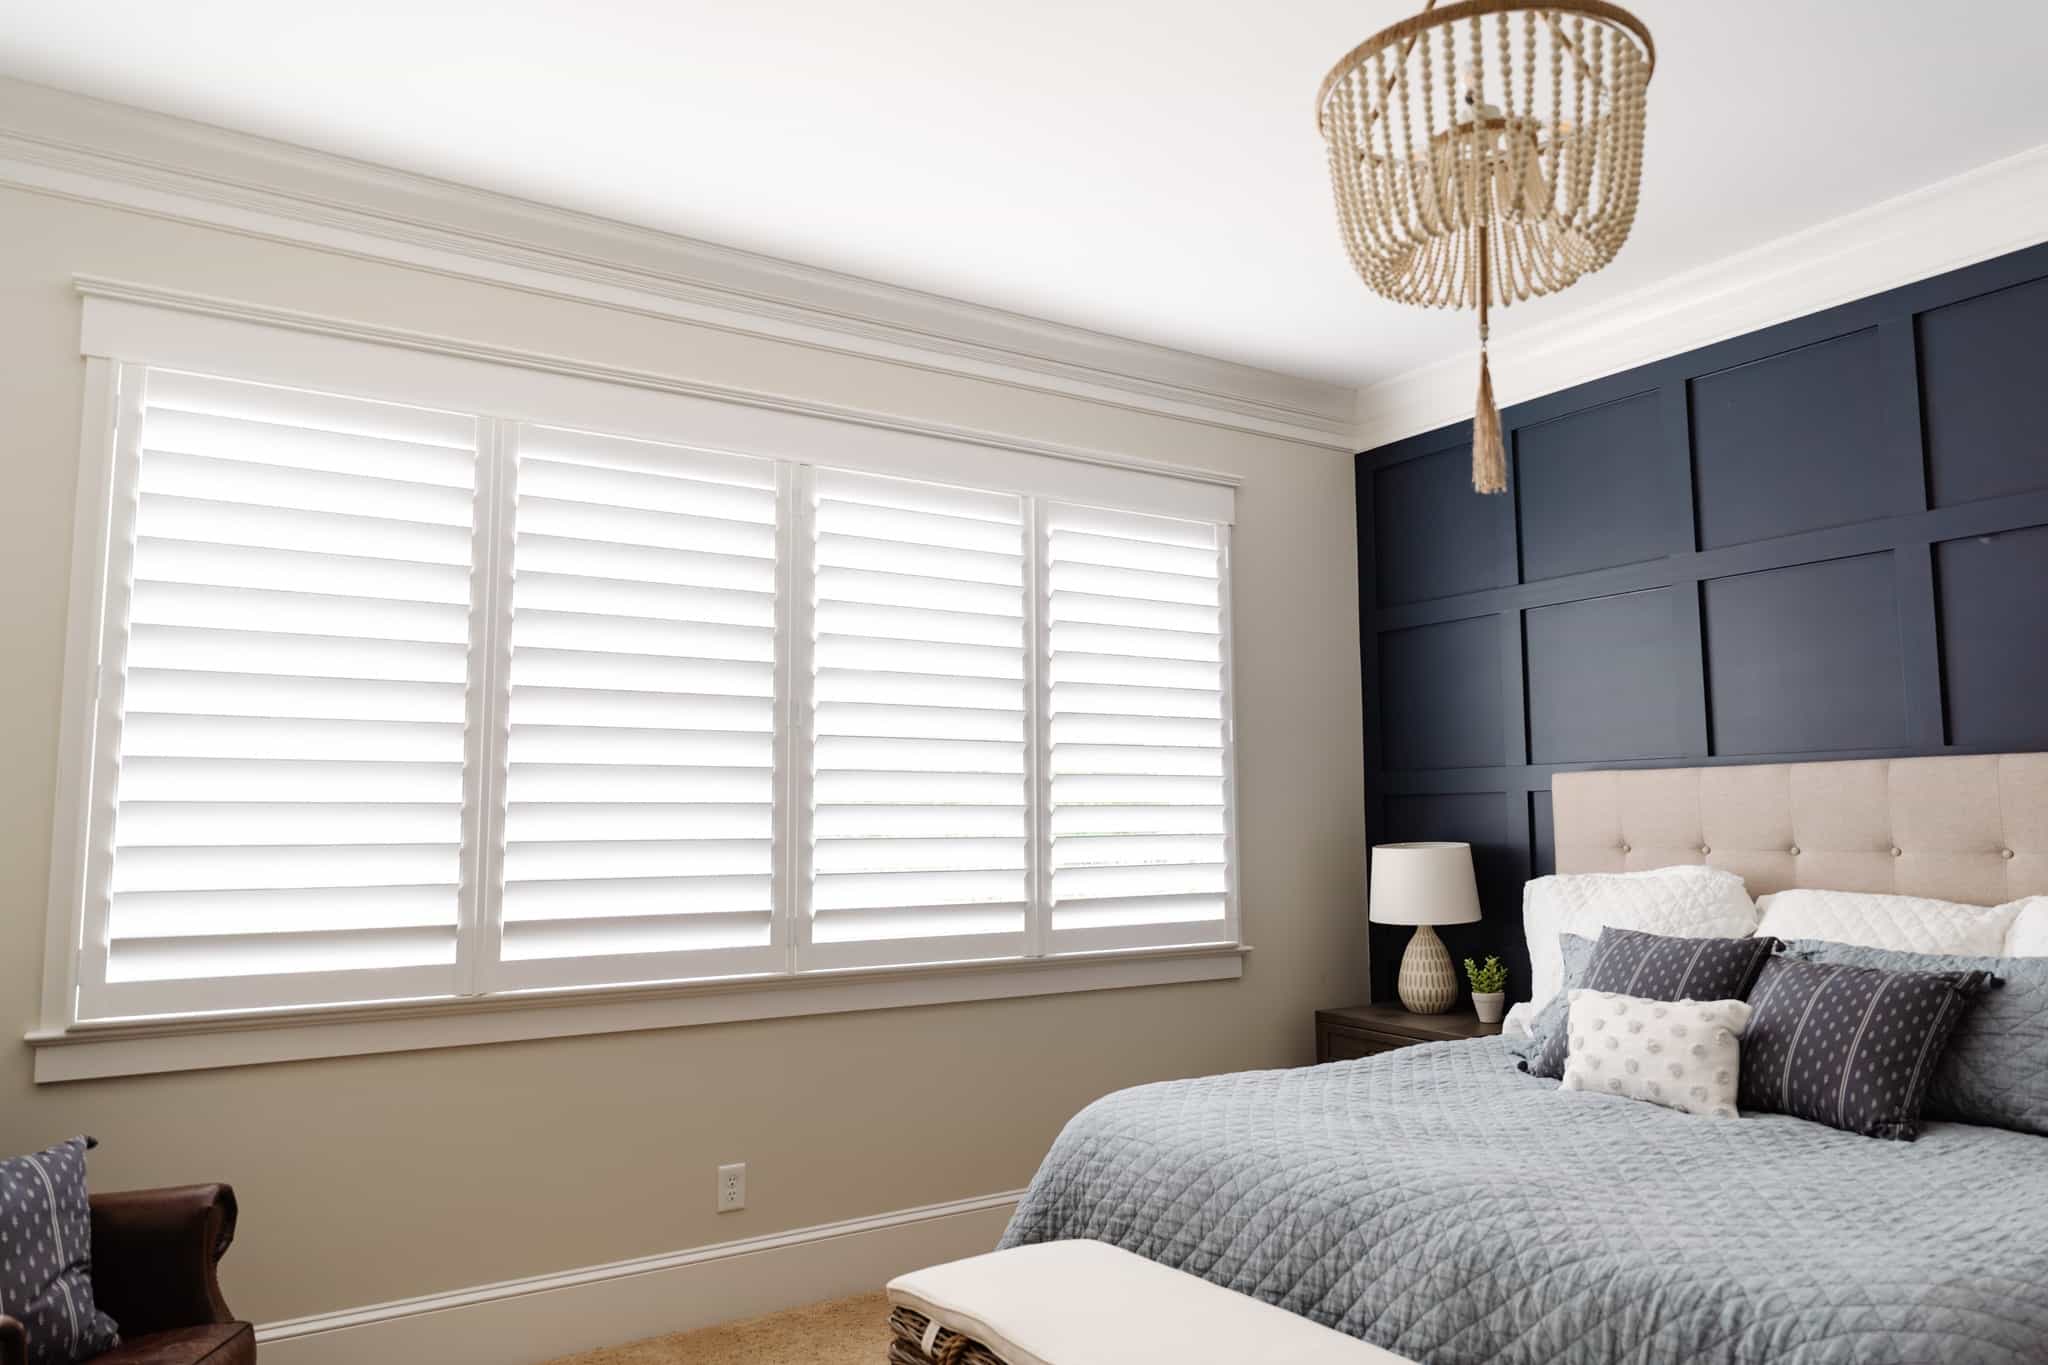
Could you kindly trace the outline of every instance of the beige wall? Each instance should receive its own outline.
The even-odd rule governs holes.
[[[548,298],[23,192],[0,190],[0,626],[0,1025],[17,1038],[33,1025],[39,996],[82,374],[73,273],[95,274],[1226,470],[1243,477],[1235,542],[1242,900],[1252,955],[1240,980],[35,1087],[28,1046],[0,1038],[0,1153],[30,1149],[83,1130],[100,1138],[91,1176],[103,1188],[224,1178],[241,1193],[244,1235],[224,1270],[231,1301],[244,1316],[273,1320],[1003,1190],[1023,1184],[1066,1117],[1102,1092],[1158,1078],[1309,1061],[1312,1010],[1365,995],[1356,584],[1350,460],[1287,442]],[[709,1212],[715,1164],[748,1162],[750,1208],[724,1217]]]

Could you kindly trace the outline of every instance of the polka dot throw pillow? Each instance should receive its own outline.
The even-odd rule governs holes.
[[[1653,1103],[1692,1114],[1735,1119],[1742,1035],[1750,1020],[1751,1006],[1740,1000],[1662,1001],[1578,988],[1569,992],[1568,1049],[1561,1088],[1607,1094]]]

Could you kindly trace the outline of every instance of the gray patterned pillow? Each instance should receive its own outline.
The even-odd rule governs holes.
[[[1896,971],[1780,957],[1767,962],[1749,998],[1754,1013],[1743,1043],[1740,1108],[1784,1113],[1871,1137],[1910,1140],[1916,1136],[1924,1098],[1955,1025],[1974,999],[1996,979],[1982,970],[1932,972]]]
[[[1597,946],[1597,939],[1564,932],[1559,937],[1563,966],[1560,989],[1528,1025],[1528,1037],[1508,1042],[1508,1051],[1519,1059],[1521,1071],[1528,1072],[1542,1054],[1550,1038],[1565,1029],[1568,1019],[1570,991],[1583,985],[1583,977]]]
[[[39,1153],[0,1161],[0,1310],[24,1324],[27,1336],[29,1365],[64,1365],[102,1353],[117,1343],[116,1324],[94,1306],[90,1269],[90,1211],[87,1197],[85,1155],[91,1140],[80,1136]]]
[[[1981,971],[1993,973],[2001,984],[1979,997],[1957,1024],[1926,1093],[1923,1117],[1993,1126],[2048,1136],[2048,958],[1965,957],[1905,952],[1803,939],[1792,944],[1787,955],[1814,961],[1899,971]]]
[[[1719,938],[1678,938],[1612,927],[1603,929],[1578,987],[1654,1001],[1745,999],[1764,963],[1782,945],[1773,937]],[[1547,1036],[1541,1050],[1523,1066],[1532,1075],[1561,1079],[1568,1053],[1568,1031],[1559,1027]]]

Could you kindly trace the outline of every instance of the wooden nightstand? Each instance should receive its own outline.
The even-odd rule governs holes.
[[[1501,1024],[1481,1024],[1467,1007],[1436,1015],[1413,1014],[1397,1004],[1358,1006],[1321,1010],[1316,1013],[1316,1050],[1318,1063],[1349,1060],[1420,1043],[1471,1039],[1499,1035]]]

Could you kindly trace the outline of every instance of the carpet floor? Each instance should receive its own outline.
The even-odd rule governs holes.
[[[890,1338],[886,1296],[879,1292],[802,1307],[774,1314],[603,1349],[558,1360],[551,1365],[884,1365]]]

